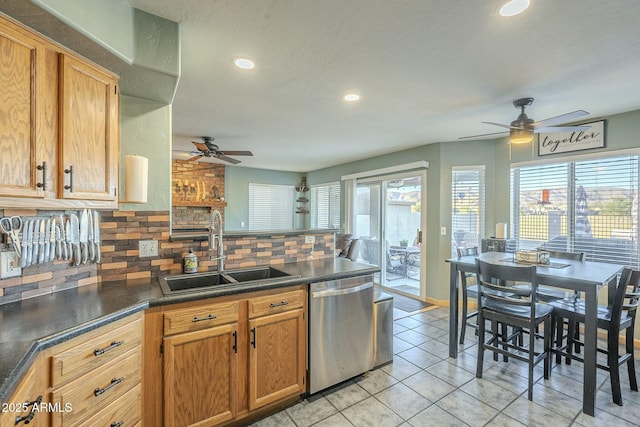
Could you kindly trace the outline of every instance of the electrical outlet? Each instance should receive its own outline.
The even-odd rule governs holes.
[[[444,236],[447,234],[447,230],[446,226],[442,226],[440,230],[440,234]]]
[[[158,240],[139,240],[139,258],[146,257],[151,257],[158,256]]]
[[[305,243],[315,243],[315,235],[306,235],[305,238]]]
[[[9,251],[5,252],[0,252],[0,278],[4,279],[11,277],[20,276],[22,272],[22,269],[20,265],[20,259],[15,251]]]

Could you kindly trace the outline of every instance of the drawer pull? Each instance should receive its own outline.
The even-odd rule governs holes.
[[[254,326],[252,329],[251,327],[252,340],[250,344],[252,345],[255,350],[256,346],[256,329]]]
[[[102,349],[96,348],[93,353],[94,353],[94,356],[98,356],[103,354],[107,352],[124,344],[124,340],[120,341],[112,341],[110,345]]]
[[[73,165],[71,165],[68,169],[64,169],[64,173],[69,175],[69,183],[68,185],[64,185],[64,189],[69,191],[72,192],[74,191],[73,184],[73,173],[74,175]]]
[[[110,427],[120,427],[124,425],[124,420],[117,422],[115,422],[115,421],[110,424]]]
[[[36,413],[37,408],[41,403],[43,398],[41,394],[36,400],[29,402],[30,401],[25,402],[25,407],[32,406],[31,410],[29,414],[25,416],[18,416],[16,417],[14,425],[18,425],[23,421],[25,425],[30,423],[34,417]]]
[[[195,316],[192,320],[194,323],[202,321],[213,320],[217,318],[218,317],[211,314],[210,314],[206,317],[201,317]]]
[[[112,388],[124,381],[124,377],[119,377],[121,378],[113,378],[110,383],[110,384],[103,388],[96,388],[93,393],[96,397],[101,395]]]
[[[289,304],[290,303],[286,301],[282,301],[279,303],[272,303],[270,304],[270,308],[274,308],[282,306],[285,306]]]

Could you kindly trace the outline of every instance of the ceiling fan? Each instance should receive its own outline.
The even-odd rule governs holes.
[[[481,122],[483,123],[497,126],[509,129],[510,141],[513,144],[527,143],[533,140],[533,133],[550,132],[560,132],[581,131],[589,129],[590,126],[556,126],[569,121],[588,115],[589,113],[583,110],[578,110],[536,122],[525,114],[525,108],[533,104],[534,98],[528,97],[514,100],[513,103],[514,107],[521,110],[520,115],[509,125],[492,122]],[[500,134],[505,132],[492,133],[462,137],[458,139],[463,139]]]
[[[213,143],[214,137],[202,136],[203,142],[193,141],[192,142],[198,150],[197,155],[188,159],[187,161],[196,161],[203,157],[213,157],[232,164],[237,164],[242,161],[229,157],[229,155],[240,156],[253,156],[252,151],[240,151],[236,150],[232,151],[224,150],[225,151],[219,149],[218,145]]]

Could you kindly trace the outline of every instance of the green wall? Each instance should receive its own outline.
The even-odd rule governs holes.
[[[126,155],[135,154],[148,158],[149,164],[148,196],[146,204],[120,204],[120,210],[170,210],[171,184],[171,137],[172,133],[171,120],[171,106],[148,100],[126,96],[121,96],[120,112],[121,122],[120,152],[121,156],[120,171],[120,200],[124,200],[124,184],[125,180],[124,161]]]
[[[227,202],[227,206],[225,209],[225,231],[230,230],[248,230],[248,222],[249,218],[248,209],[248,197],[249,183],[257,183],[299,186],[301,179],[305,174],[296,172],[287,172],[263,169],[239,167],[235,166],[227,166],[225,169],[225,198]],[[294,215],[294,228],[305,228],[305,215]],[[242,222],[244,222],[244,227],[242,227]]]

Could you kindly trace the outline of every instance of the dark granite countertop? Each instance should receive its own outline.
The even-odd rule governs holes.
[[[0,306],[0,401],[11,395],[22,377],[40,351],[102,326],[150,307],[254,291],[343,278],[377,272],[379,268],[352,262],[343,258],[328,258],[280,265],[276,267],[292,275],[280,281],[264,283],[256,282],[223,287],[199,292],[188,292],[167,296],[163,295],[157,278],[98,284],[76,288]]]

